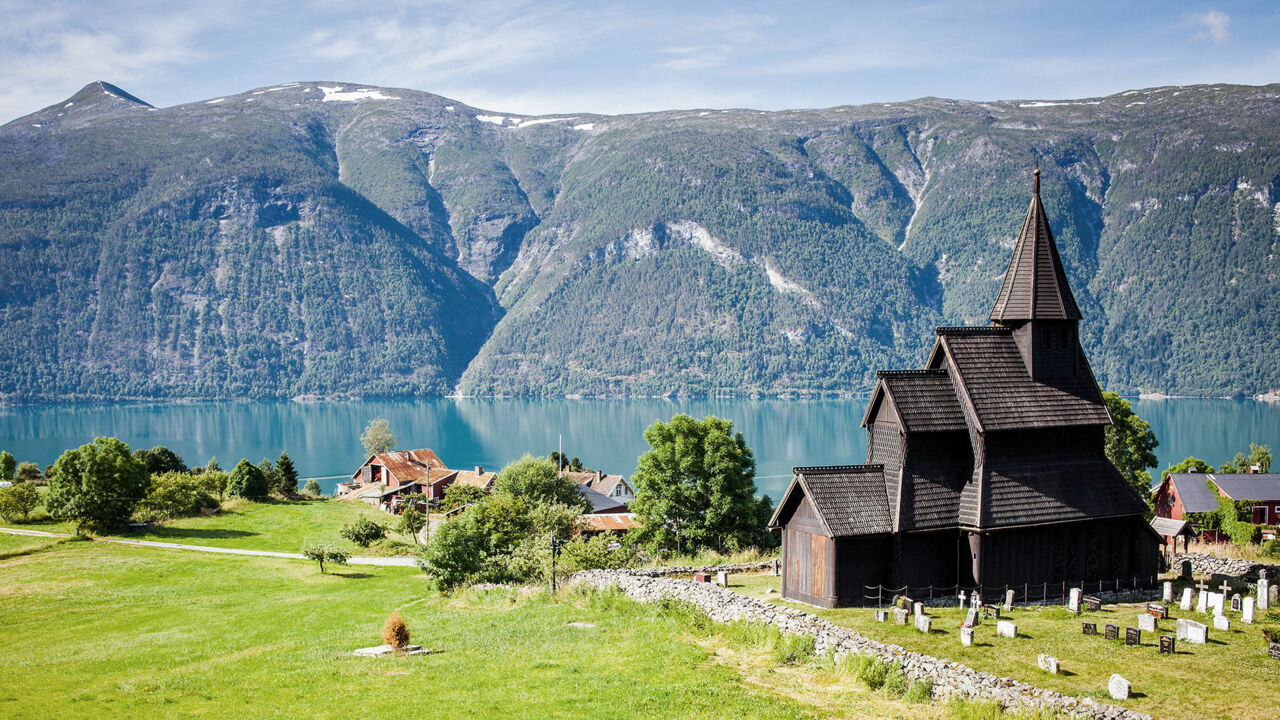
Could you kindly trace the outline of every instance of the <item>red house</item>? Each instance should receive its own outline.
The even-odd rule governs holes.
[[[1182,520],[1189,513],[1213,512],[1219,508],[1218,496],[1223,496],[1238,502],[1245,501],[1251,505],[1251,522],[1261,525],[1275,525],[1280,522],[1280,473],[1254,473],[1235,474],[1190,472],[1170,474],[1155,491],[1153,499],[1156,516]]]
[[[455,470],[446,467],[442,460],[430,448],[404,451],[392,451],[371,456],[352,476],[352,481],[339,484],[338,497],[363,501],[390,509],[394,508],[397,496],[420,492],[432,502],[440,500],[448,486],[457,482],[489,490],[496,476],[494,472],[485,472],[482,466],[477,466],[472,470]]]

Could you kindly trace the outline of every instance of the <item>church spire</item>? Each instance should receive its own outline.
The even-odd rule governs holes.
[[[1004,324],[1036,320],[1078,320],[1082,317],[1071,292],[1040,198],[1040,172],[1038,167],[1034,170],[1033,195],[1000,291],[990,316],[991,321]]]

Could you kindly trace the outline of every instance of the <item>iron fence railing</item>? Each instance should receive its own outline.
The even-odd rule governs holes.
[[[963,590],[967,598],[972,598],[973,592],[977,591],[984,603],[1003,603],[1009,590],[1014,590],[1014,603],[1024,605],[1044,605],[1065,603],[1071,588],[1080,588],[1084,594],[1146,590],[1153,590],[1159,586],[1155,577],[1140,578],[1135,576],[1127,579],[1116,578],[1112,580],[1042,583],[1009,584],[998,586],[964,586],[959,584],[948,586],[910,586],[892,587],[881,585],[864,586],[867,592],[864,596],[865,601],[874,601],[876,606],[883,607],[897,596],[906,596],[919,601],[932,601],[942,598],[948,598],[959,603],[959,593]]]

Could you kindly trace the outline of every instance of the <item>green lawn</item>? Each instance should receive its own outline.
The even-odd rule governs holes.
[[[977,627],[974,646],[965,647],[960,644],[959,627],[965,614],[957,608],[928,609],[934,631],[926,637],[912,627],[875,622],[872,609],[860,608],[823,610],[797,603],[783,603],[800,607],[876,639],[1067,694],[1092,697],[1108,703],[1107,682],[1113,672],[1131,681],[1135,695],[1121,705],[1164,719],[1235,718],[1273,718],[1280,703],[1275,697],[1280,684],[1280,661],[1269,660],[1260,627],[1280,627],[1280,612],[1274,610],[1253,627],[1239,622],[1239,614],[1228,612],[1233,627],[1229,632],[1214,631],[1210,617],[1180,612],[1174,603],[1169,620],[1159,621],[1160,634],[1143,633],[1141,646],[1127,647],[1120,641],[1105,641],[1101,635],[1105,623],[1118,624],[1123,639],[1125,626],[1136,626],[1136,615],[1144,605],[1105,605],[1101,612],[1087,612],[1078,618],[1061,607],[1016,608],[1006,616],[1018,625],[1018,639],[996,638],[994,620]],[[1184,615],[1209,625],[1209,645],[1178,643],[1176,656],[1158,655],[1158,634],[1176,635],[1174,618]],[[735,590],[772,602],[782,602],[776,592],[779,578],[762,575],[737,577]],[[1055,676],[1039,670],[1035,661],[1041,652],[1059,658],[1064,674]],[[1099,637],[1082,637],[1081,621],[1097,622]]]
[[[119,537],[242,549],[296,552],[306,541],[333,542],[356,555],[363,556],[412,553],[413,538],[392,532],[385,541],[369,548],[360,548],[337,535],[341,528],[361,517],[367,517],[393,528],[398,519],[364,503],[330,500],[252,502],[237,500],[225,502],[223,511],[211,516],[198,516],[167,521],[142,530],[115,534]],[[31,522],[20,524],[0,523],[0,527],[13,527],[64,533],[72,533],[72,525],[49,520],[41,508]]]
[[[249,718],[697,718],[940,717],[947,711],[858,688],[830,673],[760,663],[757,652],[689,631],[686,617],[631,603],[615,594],[548,597],[540,591],[497,590],[444,598],[430,590],[424,576],[408,568],[347,569],[321,576],[310,563],[266,558],[206,555],[96,543],[0,536],[0,644],[4,649],[0,686],[0,718],[117,718],[224,717]],[[443,652],[421,657],[366,659],[351,657],[351,649],[380,643],[378,631],[387,613],[399,609],[417,642]],[[596,627],[574,628],[569,622],[593,623]]]

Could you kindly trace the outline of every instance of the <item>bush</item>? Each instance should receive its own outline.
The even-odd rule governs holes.
[[[385,538],[387,533],[386,527],[367,518],[360,518],[354,523],[346,525],[340,531],[341,536],[362,547],[366,547]]]
[[[1261,631],[1267,642],[1272,643],[1280,642],[1280,628],[1272,628],[1262,628]]]
[[[31,484],[21,484],[8,487],[0,488],[0,517],[9,522],[16,522],[20,516],[22,521],[26,520],[34,509],[39,505],[41,500],[39,492]]]
[[[144,520],[161,520],[198,515],[202,508],[217,508],[219,503],[208,492],[202,477],[179,473],[172,472],[152,476],[150,489],[147,496],[140,505],[138,513]]]
[[[927,703],[932,700],[932,681],[929,677],[912,683],[906,693],[906,697],[910,702]]]
[[[387,618],[382,628],[382,638],[384,643],[394,649],[397,653],[410,643],[410,633],[406,624],[397,612],[393,611]]]
[[[302,489],[302,493],[309,496],[318,497],[322,495],[322,491],[318,482],[313,478],[307,480]]]
[[[890,664],[873,657],[867,657],[860,667],[857,678],[871,690],[877,690],[884,686],[891,670]]]
[[[270,490],[267,478],[260,469],[245,459],[241,459],[234,468],[228,480],[226,488],[226,495],[230,497],[240,497],[252,499],[260,499],[266,497]]]
[[[812,660],[814,656],[814,637],[806,634],[785,634],[780,637],[773,647],[774,658],[779,664],[788,665],[798,665]]]
[[[1275,558],[1280,558],[1280,538],[1270,540],[1263,544],[1262,549],[1262,554],[1268,557]]]
[[[155,475],[169,473],[180,473],[187,474],[189,470],[183,459],[175,452],[165,446],[157,446],[150,450],[140,449],[133,452],[134,457],[145,464],[150,474]]]
[[[205,469],[193,477],[198,480],[202,488],[207,494],[220,500],[226,496],[230,477],[228,474],[218,469]]]
[[[610,569],[631,567],[637,564],[637,558],[631,547],[618,542],[610,536],[600,535],[589,539],[580,536],[563,546],[562,553],[567,572],[574,572],[589,569]]]
[[[489,547],[487,534],[471,514],[467,513],[440,526],[420,553],[418,564],[425,574],[434,578],[440,590],[449,591],[477,580],[484,569]]]
[[[470,485],[460,485],[455,483],[450,485],[445,489],[441,504],[441,508],[446,511],[472,504],[482,500],[488,495],[481,488]]]
[[[18,464],[13,479],[15,483],[37,485],[42,485],[45,481],[45,477],[41,471],[38,464],[33,462],[23,462]]]
[[[0,480],[7,481],[11,481],[14,479],[15,467],[15,459],[13,455],[7,451],[0,451]]]
[[[350,554],[331,544],[312,543],[303,546],[301,553],[308,559],[318,562],[321,573],[325,574],[325,563],[328,562],[339,565],[346,565],[350,558]]]
[[[894,663],[890,668],[885,680],[884,688],[887,693],[897,696],[903,696],[908,692],[909,682],[905,675],[898,664]]]

